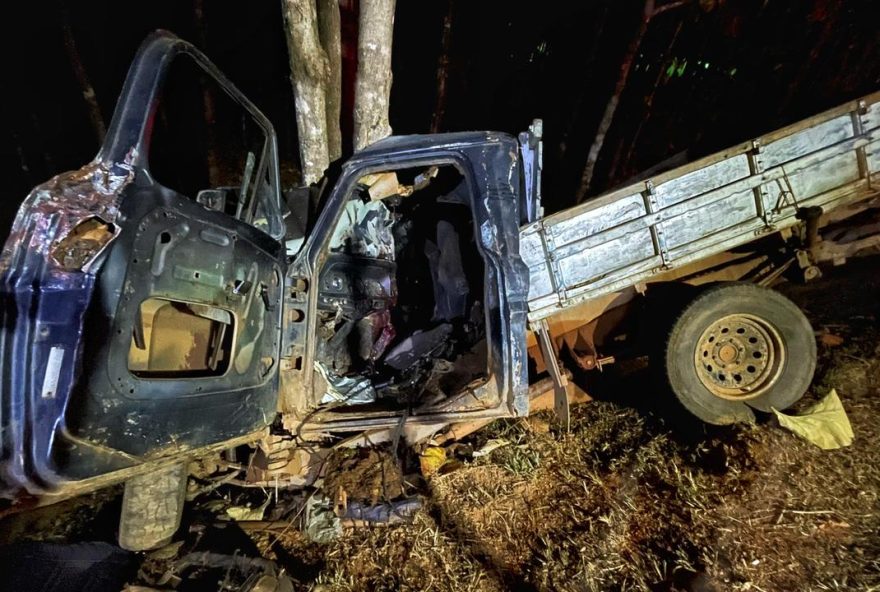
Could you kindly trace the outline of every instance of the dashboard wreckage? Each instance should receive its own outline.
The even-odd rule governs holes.
[[[813,279],[821,262],[837,263],[878,243],[880,176],[880,92],[700,160],[638,181],[550,217],[541,215],[541,122],[516,138],[502,133],[479,132],[389,137],[334,165],[319,185],[282,192],[275,133],[268,119],[196,48],[166,32],[148,37],[133,61],[103,146],[92,163],[35,187],[22,204],[0,259],[3,305],[0,491],[24,505],[42,504],[125,481],[119,544],[134,551],[154,548],[170,540],[179,525],[189,473],[222,474],[246,485],[305,488],[313,485],[330,450],[400,440],[412,445],[453,439],[495,419],[552,407],[565,427],[571,399],[583,396],[570,378],[629,354],[654,287],[678,282],[697,287],[649,348],[680,405],[704,421],[719,424],[753,420],[755,411],[789,407],[807,391],[816,364],[815,334],[800,309],[767,286],[784,274]],[[235,175],[214,187],[175,185],[173,168],[189,162],[173,146],[164,152],[155,135],[176,122],[160,108],[171,65],[185,62],[213,81],[237,112],[241,134],[227,147]]]

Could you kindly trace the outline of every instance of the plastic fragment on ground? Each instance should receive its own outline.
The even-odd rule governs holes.
[[[824,398],[801,414],[796,416],[784,414],[774,408],[773,411],[782,426],[808,441],[825,450],[831,450],[849,446],[855,437],[850,422],[836,391],[832,389]]]
[[[418,496],[397,501],[375,505],[369,505],[358,502],[349,503],[343,516],[344,519],[375,523],[395,524],[411,522],[416,513],[423,506]]]
[[[421,472],[425,477],[429,477],[435,473],[445,464],[447,459],[445,448],[432,446],[426,448],[421,454],[419,458]]]
[[[330,543],[343,533],[340,519],[333,510],[333,502],[323,496],[313,495],[305,503],[305,533],[310,540],[317,543]]]
[[[487,456],[497,449],[510,445],[509,441],[502,439],[490,439],[479,449],[473,452],[473,457],[478,458],[483,456]]]

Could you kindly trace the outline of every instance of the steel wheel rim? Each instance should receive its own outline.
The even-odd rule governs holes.
[[[697,343],[694,359],[696,373],[701,382],[713,395],[726,400],[743,401],[753,399],[767,392],[779,379],[785,360],[785,348],[781,336],[774,326],[765,320],[753,315],[743,314],[732,314],[714,321],[704,330]]]

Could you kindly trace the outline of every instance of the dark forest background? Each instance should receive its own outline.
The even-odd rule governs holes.
[[[590,193],[597,193],[671,157],[693,159],[880,88],[880,4],[875,0],[692,0],[653,18],[642,40],[597,166]],[[550,212],[572,205],[580,185],[585,159],[643,13],[643,0],[604,0],[517,2],[509,0],[398,0],[394,36],[391,122],[396,134],[485,129],[515,133],[526,128],[534,116],[545,119],[545,205]],[[287,182],[295,181],[298,157],[293,102],[280,1],[158,0],[139,3],[67,0],[19,5],[3,36],[3,109],[0,115],[0,165],[3,177],[0,231],[5,235],[20,201],[31,187],[57,173],[81,166],[97,153],[100,121],[108,124],[131,58],[145,35],[160,27],[195,43],[268,115],[277,130]],[[344,71],[350,84],[356,45],[357,7],[355,0],[342,0]],[[438,84],[438,64],[445,63],[445,85]],[[94,90],[94,99],[83,94],[88,85]],[[206,124],[197,119],[194,130]]]

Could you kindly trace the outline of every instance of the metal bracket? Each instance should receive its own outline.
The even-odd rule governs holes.
[[[671,260],[666,242],[664,230],[661,226],[662,218],[662,213],[661,218],[649,227],[658,253],[661,257],[663,269],[671,269],[673,265]],[[653,180],[649,179],[645,181],[645,190],[643,195],[645,200],[645,205],[646,211],[650,214],[654,214],[660,211],[656,193],[656,189]]]
[[[570,431],[570,403],[568,397],[568,379],[561,370],[555,348],[552,341],[546,320],[540,320],[535,330],[544,360],[545,365],[554,383],[554,410],[565,431]]]
[[[540,235],[545,254],[552,287],[555,292],[563,299],[568,298],[565,279],[561,268],[557,259],[555,239],[550,231],[551,227],[544,226],[543,222],[539,220],[540,228]]]

